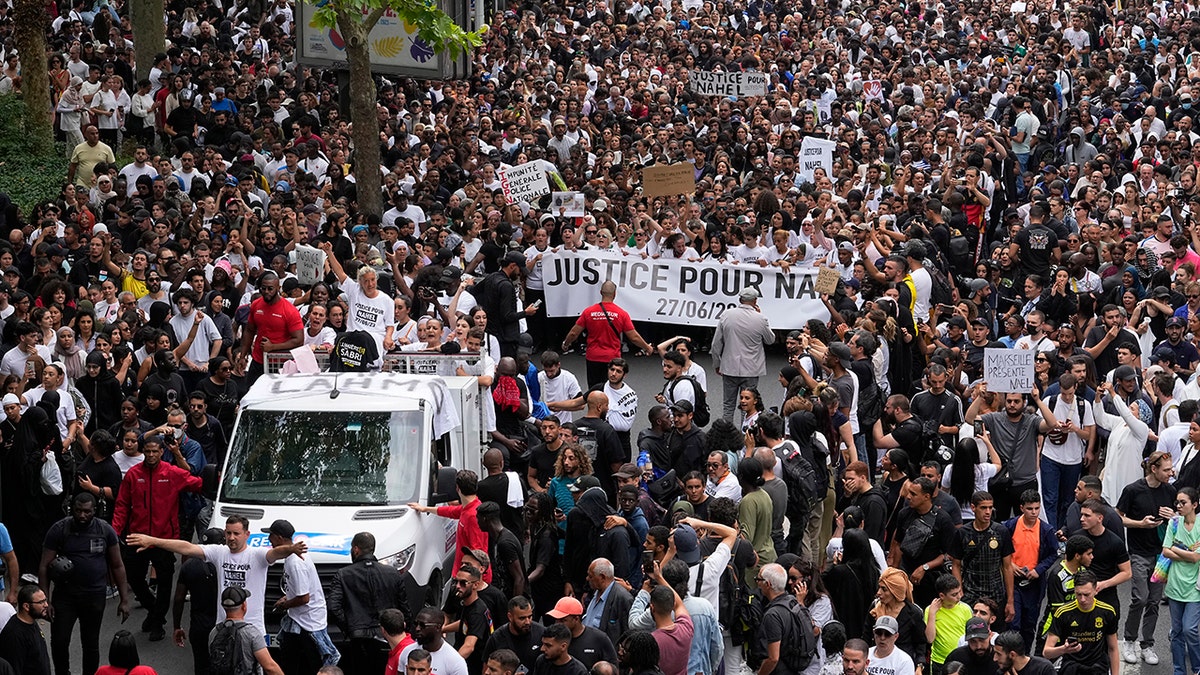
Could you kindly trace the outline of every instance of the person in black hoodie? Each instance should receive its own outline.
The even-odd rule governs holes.
[[[565,579],[577,590],[587,589],[587,569],[593,560],[603,557],[612,562],[614,570],[626,570],[629,566],[630,529],[628,525],[604,529],[607,516],[616,515],[615,509],[609,505],[607,495],[601,487],[590,487],[580,495],[575,506],[567,515],[565,551]]]
[[[880,489],[869,482],[867,465],[860,460],[848,465],[843,475],[844,495],[839,512],[852,505],[857,506],[863,511],[863,529],[871,539],[875,539],[882,547],[885,537],[885,531],[888,515],[888,505]]]
[[[79,390],[93,411],[85,427],[85,432],[90,436],[98,429],[106,430],[121,421],[120,407],[124,397],[121,387],[115,376],[108,368],[106,355],[99,351],[94,351],[86,358],[86,373],[75,382],[75,388]]]

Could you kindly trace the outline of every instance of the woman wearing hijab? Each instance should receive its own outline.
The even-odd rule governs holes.
[[[54,519],[57,512],[48,509],[49,503],[59,498],[48,498],[42,490],[41,476],[44,462],[54,462],[62,447],[60,435],[53,419],[40,404],[29,408],[15,423],[14,440],[10,447],[7,443],[0,479],[4,523],[9,530],[20,569],[27,570],[37,569],[40,562],[45,532]],[[5,407],[10,406],[10,399],[5,398]],[[6,422],[14,422],[10,416]]]
[[[73,148],[85,141],[81,128],[82,112],[87,108],[81,92],[84,81],[81,77],[73,76],[58,102],[57,111],[59,113],[60,129],[66,135],[68,147]],[[87,176],[83,179],[90,182],[91,177]]]
[[[108,429],[121,421],[120,407],[124,397],[120,384],[108,366],[105,354],[99,351],[94,351],[86,358],[85,374],[76,381],[75,385],[92,409],[92,414],[84,430],[89,436],[98,429]]]
[[[579,594],[588,588],[586,579],[588,567],[592,561],[598,558],[607,558],[620,575],[629,569],[629,548],[632,536],[629,526],[618,526],[605,530],[605,522],[608,516],[616,515],[616,511],[608,503],[607,495],[601,487],[589,487],[580,496],[575,507],[567,516],[564,569],[566,579]]]
[[[899,630],[895,645],[910,656],[917,668],[927,668],[928,641],[926,637],[926,627],[922,610],[913,600],[913,586],[906,573],[899,569],[890,567],[880,574],[875,604],[868,613],[864,629],[869,634],[877,620],[884,616],[890,616],[896,619],[899,626]]]
[[[871,592],[879,583],[880,572],[871,549],[870,540],[865,531],[859,528],[846,529],[842,537],[842,552],[833,558],[834,565],[823,574],[823,581],[834,607],[835,614],[845,625],[848,638],[870,638],[871,629],[864,630],[868,623],[868,608],[870,604]]]
[[[57,340],[53,349],[54,360],[64,366],[68,383],[74,383],[85,374],[85,363],[86,355],[76,338],[75,330],[66,325],[57,330]]]
[[[794,553],[801,553],[810,560],[818,560],[820,553],[820,535],[823,529],[831,529],[833,516],[833,492],[831,488],[832,473],[820,467],[828,467],[828,450],[823,438],[818,443],[817,436],[818,425],[816,416],[810,411],[801,410],[790,414],[787,420],[790,439],[795,443],[802,457],[816,470],[818,478],[823,478],[816,487],[819,500],[811,504],[809,514],[794,512],[794,507],[799,506],[792,500],[788,500],[788,517],[790,522],[806,522],[806,528],[792,528],[788,536],[788,550]]]

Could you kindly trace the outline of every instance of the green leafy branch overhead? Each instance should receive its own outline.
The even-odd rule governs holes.
[[[454,19],[439,8],[436,3],[422,0],[320,0],[312,3],[317,7],[314,18],[317,25],[327,28],[335,27],[344,29],[347,22],[357,21],[364,35],[369,34],[381,17],[390,11],[408,24],[416,26],[419,37],[437,52],[446,52],[457,58],[464,50],[469,51],[482,45],[482,36],[488,30],[486,25],[475,31],[467,31],[456,23]]]

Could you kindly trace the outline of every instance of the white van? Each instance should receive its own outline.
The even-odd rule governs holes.
[[[325,588],[338,568],[350,563],[350,542],[355,533],[369,531],[376,537],[378,560],[410,574],[409,607],[418,608],[427,602],[440,606],[447,588],[454,555],[456,521],[419,515],[406,506],[411,502],[432,505],[456,500],[454,479],[457,469],[480,471],[485,432],[476,378],[382,373],[263,375],[243,398],[214,505],[212,526],[223,527],[226,517],[240,514],[251,521],[250,546],[269,546],[264,530],[277,518],[290,521],[307,544]],[[281,594],[282,565],[270,567],[265,604],[269,608]],[[274,630],[280,615],[268,613],[268,629]]]

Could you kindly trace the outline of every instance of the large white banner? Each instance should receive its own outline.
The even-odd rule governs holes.
[[[605,280],[612,280],[618,287],[616,303],[628,312],[634,320],[695,326],[715,326],[725,312],[739,304],[739,297],[744,289],[755,288],[761,296],[758,305],[768,318],[773,329],[800,329],[809,318],[828,322],[829,314],[815,289],[818,268],[791,268],[786,273],[780,268],[660,259],[643,259],[639,256],[597,251],[563,252],[546,254],[541,261],[548,316],[578,316],[583,310],[599,301],[600,287]]]

